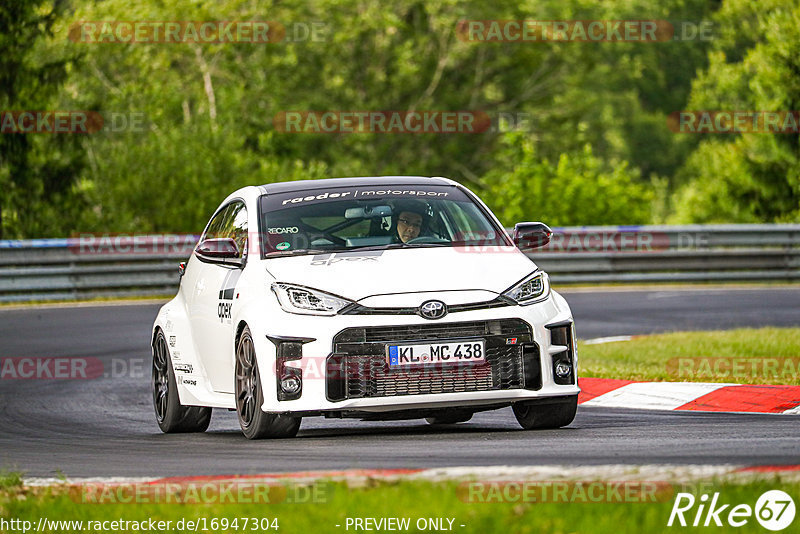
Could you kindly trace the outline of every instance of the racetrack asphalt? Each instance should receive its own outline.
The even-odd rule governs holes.
[[[149,331],[159,305],[150,303],[118,306],[94,306],[0,310],[0,357],[82,356],[99,358],[110,375],[92,380],[0,380],[0,469],[22,470],[27,476],[168,476],[275,472],[361,468],[416,468],[454,466],[597,464],[796,464],[800,455],[800,426],[794,416],[711,413],[687,413],[580,407],[575,422],[563,430],[521,431],[510,409],[476,414],[469,423],[435,428],[420,420],[383,422],[313,418],[304,420],[297,439],[248,442],[240,433],[234,412],[215,410],[209,432],[197,435],[164,435],[157,429],[151,405]],[[800,322],[800,287],[739,289],[677,289],[564,292],[574,312],[579,338],[587,338],[668,331],[722,329],[752,326],[797,326]]]

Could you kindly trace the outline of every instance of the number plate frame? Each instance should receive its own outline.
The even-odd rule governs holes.
[[[486,340],[482,338],[473,338],[471,339],[461,339],[423,343],[386,344],[386,359],[387,365],[390,370],[404,369],[417,367],[471,365],[486,364]],[[478,344],[480,348],[480,356],[475,356],[475,348]],[[429,349],[423,353],[413,350],[421,347]],[[462,357],[455,356],[457,350]],[[414,357],[419,359],[416,361],[412,361]],[[403,354],[409,348],[410,352]],[[472,356],[466,357],[468,352]],[[410,361],[403,361],[404,357]],[[467,345],[471,349],[465,349]]]

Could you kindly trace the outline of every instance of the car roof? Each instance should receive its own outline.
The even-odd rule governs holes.
[[[426,186],[434,185],[445,186],[456,186],[457,183],[445,178],[439,177],[409,176],[380,176],[378,177],[355,177],[312,180],[304,180],[266,184],[258,187],[263,194],[275,194],[288,192],[314,190],[329,188],[355,187],[362,186],[388,186],[392,185],[403,186],[421,185]]]

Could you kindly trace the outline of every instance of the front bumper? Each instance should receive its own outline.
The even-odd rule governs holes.
[[[274,341],[267,344],[271,351],[261,351],[259,358],[265,401],[262,410],[273,413],[366,412],[379,413],[415,409],[429,409],[468,406],[479,407],[540,398],[576,395],[579,391],[576,380],[577,362],[571,313],[563,298],[553,291],[547,300],[528,306],[512,306],[452,313],[442,319],[433,321],[410,315],[399,316],[373,315],[322,317],[284,314],[286,320],[270,323],[270,332],[264,333]],[[387,343],[460,339],[478,337],[486,340],[487,364],[479,366],[446,366],[418,368],[401,372],[389,371],[383,354]],[[292,374],[302,376],[302,389],[298,399],[281,401],[280,379],[288,366]],[[567,350],[573,371],[566,381],[555,376],[554,367],[556,361],[567,358]],[[304,339],[289,352],[274,339]],[[290,352],[295,356],[288,361],[277,362],[277,356]],[[569,346],[564,346],[563,326],[568,324]],[[466,329],[465,325],[484,325],[484,332]],[[560,325],[559,335],[555,335],[551,325]],[[498,329],[498,325],[514,326],[509,330]],[[507,344],[510,338],[517,338],[515,345]]]

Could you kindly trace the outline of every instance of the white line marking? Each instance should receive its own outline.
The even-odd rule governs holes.
[[[594,398],[582,404],[584,406],[620,407],[625,408],[667,410],[673,410],[704,395],[728,385],[729,384],[651,382],[631,383]]]
[[[582,344],[586,345],[601,344],[614,342],[627,341],[631,340],[635,336],[627,335],[621,336],[614,336],[595,338],[587,340],[582,342]]]
[[[475,480],[508,481],[601,480],[615,481],[636,480],[652,481],[657,480],[684,482],[696,480],[724,479],[734,481],[756,478],[773,478],[776,472],[739,471],[748,466],[739,464],[704,465],[650,464],[603,464],[593,465],[502,466],[473,466],[430,468],[416,473],[383,475],[362,470],[345,471],[338,475],[308,472],[308,477],[298,478],[292,473],[263,474],[263,480],[271,482],[278,480],[274,475],[286,475],[280,479],[292,483],[307,483],[314,480],[342,480],[359,484],[369,479],[392,480]],[[788,470],[780,472],[783,479],[800,481],[800,472],[792,466],[786,466]],[[130,478],[114,477],[116,483],[139,483],[142,478]],[[24,479],[27,486],[47,479],[32,479]],[[65,484],[74,484],[88,479],[68,479]],[[252,481],[258,480],[259,475],[252,475]]]

